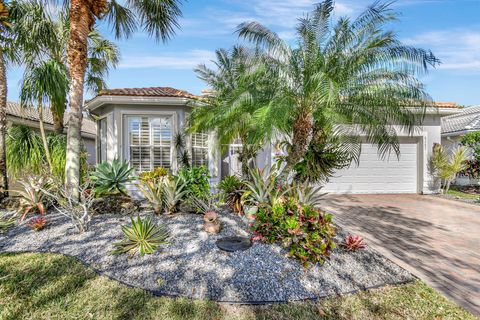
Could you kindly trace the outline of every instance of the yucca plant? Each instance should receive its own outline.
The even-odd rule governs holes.
[[[143,256],[146,254],[152,254],[157,250],[160,245],[167,243],[168,235],[164,225],[156,225],[149,217],[143,220],[138,216],[136,220],[131,217],[131,226],[122,226],[122,230],[126,238],[119,242],[113,244],[115,248],[110,254],[121,254],[128,253],[129,257],[131,258],[137,254]]]
[[[165,179],[163,182],[165,195],[164,199],[165,211],[167,214],[171,214],[177,212],[179,206],[182,200],[184,200],[186,195],[188,191],[186,188],[186,182],[180,178],[176,177],[171,179]]]
[[[22,186],[23,190],[15,190],[20,196],[20,206],[19,210],[22,214],[21,221],[23,221],[28,213],[34,210],[38,210],[38,212],[42,215],[46,213],[45,200],[46,202],[45,195],[43,189],[48,189],[48,183],[46,179],[42,176],[32,176],[34,175],[28,177],[24,180],[18,180],[17,182]]]
[[[90,177],[94,185],[94,192],[98,195],[120,193],[127,196],[126,189],[126,184],[136,179],[132,175],[134,169],[129,166],[128,162],[115,158],[111,164],[107,162],[102,162],[95,167],[95,170]]]

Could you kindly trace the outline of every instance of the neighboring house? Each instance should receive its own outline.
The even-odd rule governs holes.
[[[22,107],[18,102],[7,102],[7,125],[17,124],[39,129],[39,116],[36,108],[28,107]],[[88,154],[87,160],[89,164],[95,164],[95,154],[96,126],[95,122],[87,118],[83,118],[82,131],[81,133],[84,145]],[[45,108],[44,113],[45,130],[49,132],[54,132],[52,112],[47,108]]]
[[[138,171],[150,170],[160,165],[175,170],[178,166],[174,137],[185,125],[194,95],[182,90],[165,87],[156,88],[134,88],[105,90],[87,103],[87,109],[98,118],[97,161],[110,161],[117,157],[127,160]],[[395,127],[400,140],[400,159],[393,155],[383,160],[379,157],[376,146],[363,143],[359,166],[352,164],[349,169],[340,170],[325,187],[325,191],[340,193],[429,193],[434,192],[427,166],[428,160],[434,143],[441,143],[441,117],[459,112],[459,106],[453,103],[437,103],[436,106],[428,109],[424,120],[411,135]],[[239,172],[240,165],[235,154],[242,144],[231,144],[226,154],[221,154],[215,142],[215,135],[211,134],[196,134],[187,138],[187,146],[193,158],[193,165],[206,165],[210,170],[213,184],[218,182],[223,176]],[[266,146],[257,157],[257,163],[261,168],[270,166],[280,151],[271,146]]]
[[[480,105],[476,106],[465,107],[462,111],[456,114],[450,115],[442,118],[442,136],[441,143],[446,149],[451,150],[459,146],[459,141],[461,137],[467,133],[480,130]]]

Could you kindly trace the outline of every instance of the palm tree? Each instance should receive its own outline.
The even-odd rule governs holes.
[[[70,28],[67,53],[70,81],[69,111],[67,137],[66,179],[65,183],[69,193],[76,197],[80,178],[80,155],[81,141],[80,132],[83,114],[83,94],[85,79],[85,75],[88,63],[88,36],[97,21],[105,19],[112,25],[116,37],[129,36],[139,27],[143,28],[148,34],[164,41],[168,40],[178,26],[178,18],[182,15],[179,6],[179,0],[156,0],[126,1],[125,7],[115,0],[71,0],[65,2],[69,4]]]
[[[70,23],[68,13],[62,11],[53,18],[46,11],[41,3],[34,0],[31,3],[31,10],[38,10],[38,19],[31,21],[29,28],[42,28],[45,32],[37,33],[35,38],[26,30],[27,34],[22,36],[21,46],[26,73],[23,78],[28,79],[33,74],[32,70],[42,69],[46,71],[45,67],[52,66],[43,76],[52,75],[58,84],[49,87],[51,91],[46,92],[50,97],[57,96],[64,97],[60,99],[49,99],[50,107],[53,117],[54,130],[58,133],[64,133],[64,119],[69,85],[67,59],[67,49]],[[116,66],[119,60],[119,54],[118,47],[112,42],[102,37],[97,29],[93,29],[88,35],[89,51],[85,85],[88,90],[97,93],[106,87],[105,80],[110,69]],[[27,90],[36,89],[31,84]],[[56,70],[60,73],[50,73]],[[23,80],[24,85],[30,85]]]
[[[5,143],[6,129],[6,115],[7,93],[6,64],[5,57],[5,50],[6,44],[5,42],[9,40],[8,34],[11,26],[9,20],[9,14],[8,9],[3,0],[0,0],[0,35],[1,39],[0,52],[0,201],[8,195],[8,182],[6,162],[6,147]]]
[[[342,137],[353,137],[366,136],[368,141],[377,144],[382,155],[393,151],[399,156],[398,138],[391,125],[396,124],[411,132],[420,121],[426,107],[431,105],[431,100],[416,75],[427,71],[428,67],[436,65],[440,61],[429,51],[405,45],[399,41],[395,32],[386,29],[386,25],[397,18],[388,5],[377,1],[355,19],[343,18],[333,21],[334,0],[326,0],[316,6],[312,12],[300,19],[296,28],[296,47],[292,47],[271,30],[257,22],[244,22],[238,28],[239,36],[255,45],[263,59],[264,65],[277,75],[271,85],[277,92],[270,104],[266,105],[255,112],[255,118],[260,127],[283,132],[288,138],[288,152],[285,172],[290,172],[305,156],[311,145],[322,139],[322,126],[340,124],[352,129],[334,133]]]
[[[230,51],[222,49],[216,50],[215,70],[207,67],[203,64],[198,66],[195,70],[199,78],[206,83],[210,91],[194,108],[189,120],[189,132],[198,132],[215,131],[222,153],[226,147],[237,139],[241,141],[242,147],[238,155],[242,165],[242,176],[248,177],[252,159],[254,159],[266,139],[265,132],[258,127],[252,113],[267,104],[272,96],[264,84],[267,78],[263,69],[257,67],[255,61],[255,53],[242,46],[236,46]]]

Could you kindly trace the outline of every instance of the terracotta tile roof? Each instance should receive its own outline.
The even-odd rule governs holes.
[[[176,97],[192,99],[197,99],[198,97],[186,91],[173,88],[169,87],[148,87],[146,88],[129,88],[109,89],[103,90],[97,95],[100,96],[104,95],[115,96],[135,96],[158,97]]]
[[[36,108],[28,107],[22,107],[19,103],[15,102],[7,102],[7,116],[11,116],[27,120],[38,122],[39,120],[38,112]],[[94,135],[96,135],[96,126],[95,122],[85,117],[83,118],[82,125],[82,132]],[[44,123],[51,125],[53,125],[53,117],[51,112],[49,108],[45,108],[44,113]],[[65,125],[67,120],[65,115]]]
[[[456,108],[460,109],[464,107],[463,106],[456,104],[458,103],[452,102],[434,102],[434,105],[439,108]]]

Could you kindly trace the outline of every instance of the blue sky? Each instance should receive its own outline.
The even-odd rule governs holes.
[[[193,68],[200,63],[208,63],[213,57],[216,48],[229,48],[238,41],[234,32],[238,24],[244,21],[256,20],[270,27],[287,40],[291,39],[297,18],[313,8],[318,1],[304,0],[214,0],[207,1],[191,0],[182,5],[183,17],[180,21],[181,27],[174,38],[165,44],[157,43],[146,35],[139,32],[129,39],[120,41],[115,40],[120,47],[122,59],[117,69],[112,71],[107,82],[110,88],[127,87],[171,86],[197,94],[206,87],[195,75]],[[400,20],[391,26],[404,42],[431,50],[442,60],[442,65],[420,78],[435,101],[450,101],[465,105],[480,104],[480,0],[398,0],[394,5],[395,10],[401,13]],[[336,14],[354,17],[373,1],[359,0],[336,0]],[[18,84],[21,77],[21,70],[11,69],[8,74],[10,100],[18,100]],[[111,32],[107,25],[101,25],[102,32],[111,38]]]

